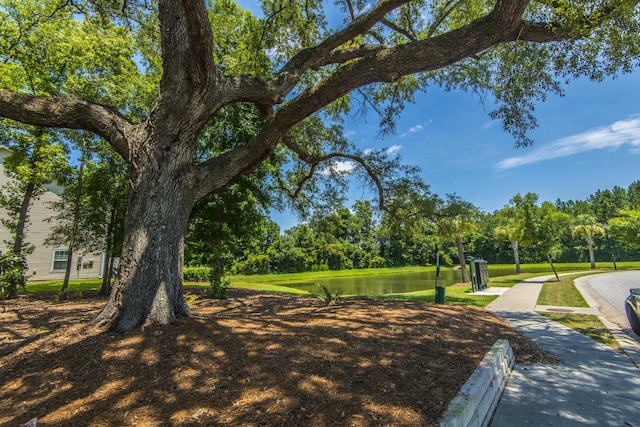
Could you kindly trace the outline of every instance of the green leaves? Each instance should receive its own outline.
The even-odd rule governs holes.
[[[69,3],[61,5],[56,1],[21,1],[3,0],[0,4],[0,41],[0,88],[40,95],[60,96],[64,95],[79,96],[105,103],[119,106],[125,109],[128,102],[140,102],[133,97],[140,94],[138,87],[145,84],[135,59],[136,49],[132,31],[109,20],[105,20],[83,13]]]
[[[621,240],[628,245],[635,248],[640,248],[640,209],[625,209],[618,212],[619,216],[610,220],[609,225],[611,234]]]
[[[24,288],[26,284],[26,278],[25,273],[27,266],[24,257],[10,252],[4,254],[0,253],[0,296],[3,301],[3,310],[4,308],[4,300],[8,298],[17,297],[18,288]]]

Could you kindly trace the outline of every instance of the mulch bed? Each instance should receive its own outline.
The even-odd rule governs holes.
[[[519,363],[556,362],[556,358],[485,309],[376,299],[344,299],[339,306],[319,306],[316,298],[262,294],[233,288],[225,300],[200,299],[190,304],[195,315],[169,326],[150,325],[127,333],[102,332],[88,324],[105,302],[92,295],[76,301],[56,303],[53,295],[25,295],[7,302],[7,312],[0,312],[0,426],[15,426],[37,417],[40,426],[432,426],[497,339],[508,339]]]

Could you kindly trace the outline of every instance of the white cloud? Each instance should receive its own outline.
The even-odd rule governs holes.
[[[408,131],[400,135],[399,134],[399,138],[402,138],[415,133],[423,129],[423,126],[421,125],[417,125],[412,127],[408,129]]]
[[[358,10],[356,12],[356,16],[358,16],[369,12],[373,8],[373,4],[372,3],[368,3],[362,8],[364,9]]]
[[[341,174],[347,174],[351,172],[355,168],[356,164],[351,161],[334,161],[323,170],[320,173],[324,175],[329,175],[331,172]]]
[[[373,149],[369,148],[368,148],[364,150],[363,153],[365,155],[367,155],[373,152]]]
[[[526,155],[508,158],[503,160],[496,165],[497,169],[507,169],[573,155],[584,152],[601,149],[617,149],[626,144],[631,145],[631,152],[640,153],[640,116],[616,122],[606,127],[598,128],[557,140],[542,146]]]
[[[390,155],[395,153],[399,151],[402,147],[401,145],[394,145],[390,147],[386,150],[387,155]]]

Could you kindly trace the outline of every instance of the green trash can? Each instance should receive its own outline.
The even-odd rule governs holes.
[[[440,304],[445,304],[445,287],[437,287],[436,286],[435,303]]]

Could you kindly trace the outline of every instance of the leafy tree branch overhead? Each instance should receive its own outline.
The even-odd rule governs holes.
[[[227,0],[162,0],[150,3],[136,0],[105,2],[88,0],[1,2],[3,24],[0,48],[0,116],[16,121],[37,126],[88,130],[103,138],[129,163],[130,191],[120,275],[107,305],[97,319],[100,324],[124,331],[147,321],[167,323],[190,313],[181,293],[182,242],[193,205],[253,171],[279,148],[287,150],[312,167],[341,155],[362,164],[370,177],[376,176],[360,153],[346,152],[338,139],[321,142],[294,139],[297,127],[314,114],[338,117],[361,99],[382,114],[382,123],[390,127],[414,91],[433,84],[491,94],[499,104],[493,115],[501,119],[520,145],[530,143],[526,131],[536,125],[531,107],[548,92],[560,92],[558,81],[584,73],[595,79],[635,67],[639,56],[638,1],[553,2],[539,1],[434,1],[382,0],[370,7],[348,0],[337,4],[346,13],[342,28],[329,27],[320,1],[288,2],[265,0],[261,3],[265,18],[260,19]],[[251,104],[260,114],[261,125],[252,137],[203,158],[197,155],[198,141],[210,121],[228,104]]]

